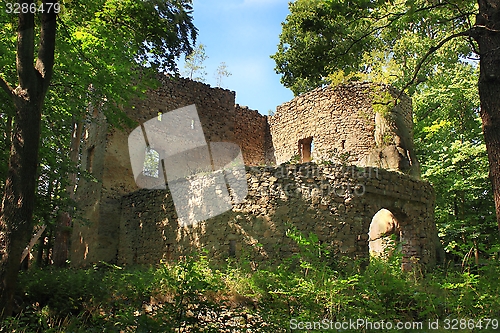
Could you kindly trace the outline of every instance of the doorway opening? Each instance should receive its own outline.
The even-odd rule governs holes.
[[[400,221],[396,218],[392,212],[382,207],[373,217],[370,225],[369,234],[369,252],[371,257],[377,257],[385,259],[389,258],[393,254],[395,250],[399,250],[401,233],[400,226]]]
[[[300,162],[303,163],[310,162],[312,159],[312,153],[314,145],[313,144],[313,138],[312,136],[299,140],[298,143]]]

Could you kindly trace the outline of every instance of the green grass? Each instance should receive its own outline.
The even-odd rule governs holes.
[[[453,324],[452,319],[462,319],[462,324],[457,321],[458,332],[491,332],[493,321],[485,329],[486,319],[500,319],[499,281],[500,265],[493,261],[473,273],[468,269],[438,269],[425,273],[417,271],[406,273],[400,271],[400,258],[396,257],[387,262],[373,260],[365,269],[361,263],[348,260],[336,261],[323,251],[308,251],[304,249],[301,253],[273,267],[262,262],[257,270],[253,263],[245,260],[229,261],[223,266],[216,266],[204,256],[156,266],[125,268],[102,264],[86,270],[66,269],[30,270],[21,274],[19,283],[18,314],[2,322],[0,332],[290,332],[290,322],[345,322],[361,319],[367,322],[390,322],[395,325],[399,322],[423,322],[424,332],[450,332],[444,326]],[[425,330],[429,323],[439,320],[439,330]],[[414,330],[393,330],[385,328],[376,332],[417,332]],[[355,328],[343,332],[370,332],[365,328]],[[472,327],[478,325],[481,318],[483,327]],[[326,331],[318,328],[309,332]]]

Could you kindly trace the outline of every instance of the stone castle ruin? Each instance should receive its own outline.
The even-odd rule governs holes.
[[[435,263],[438,245],[434,216],[434,191],[428,183],[419,180],[419,169],[413,146],[411,99],[403,95],[397,105],[380,112],[374,112],[374,101],[381,92],[395,97],[398,93],[390,87],[361,83],[319,88],[281,105],[272,116],[264,116],[246,107],[235,105],[235,92],[184,79],[164,76],[160,88],[148,92],[146,98],[137,101],[125,112],[140,126],[145,122],[173,110],[194,104],[207,142],[232,142],[240,147],[245,165],[248,194],[245,199],[226,212],[193,225],[180,225],[169,189],[148,190],[139,188],[136,181],[153,183],[162,169],[165,157],[161,151],[147,155],[141,179],[134,179],[127,142],[132,129],[123,131],[110,127],[102,114],[96,113],[93,120],[86,125],[81,165],[98,181],[81,180],[77,190],[77,200],[82,216],[81,221],[75,221],[71,243],[71,263],[77,267],[100,261],[122,264],[156,264],[163,260],[173,260],[195,251],[206,250],[215,258],[248,256],[252,260],[278,260],[297,252],[296,244],[286,235],[292,229],[307,235],[312,233],[335,254],[358,258],[368,257],[369,252],[383,253],[389,234],[395,234],[403,253],[403,265],[410,266],[414,260],[428,266]]]

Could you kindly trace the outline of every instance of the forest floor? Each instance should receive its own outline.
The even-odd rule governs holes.
[[[165,263],[152,267],[123,267],[102,263],[88,269],[31,269],[21,273],[16,301],[16,315],[0,323],[0,332],[306,332],[340,331],[345,332],[500,332],[500,286],[498,261],[491,260],[480,268],[467,265],[449,265],[428,271],[400,272],[400,257],[395,256],[388,261],[372,260],[369,265],[347,259],[337,260],[325,255],[321,257],[314,255],[315,251],[304,251],[278,265],[256,264],[246,260],[229,260],[223,265],[213,263],[206,256],[198,255],[173,263]]]

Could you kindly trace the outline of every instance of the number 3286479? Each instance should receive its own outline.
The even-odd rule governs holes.
[[[18,2],[14,3],[6,3],[6,13],[18,14],[23,13],[23,14],[30,13],[34,14],[37,13],[56,13],[56,14],[60,12],[61,8],[60,4],[56,2],[52,3],[39,4],[35,3],[27,4],[29,3],[21,3]]]

